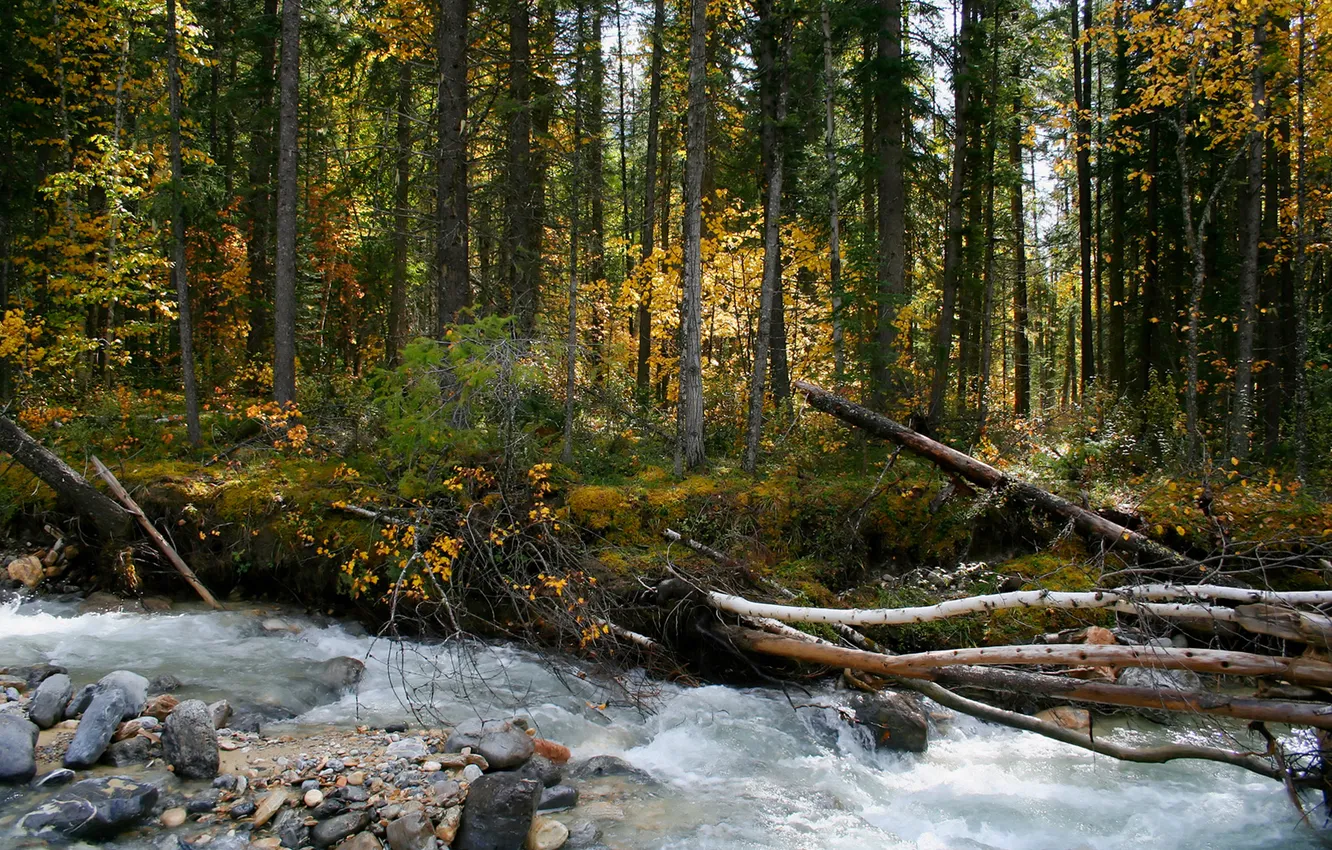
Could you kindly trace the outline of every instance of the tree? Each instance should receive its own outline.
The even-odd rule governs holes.
[[[465,129],[468,107],[467,86],[468,0],[441,0],[436,36],[439,67],[438,102],[439,122],[436,170],[437,190],[435,265],[436,298],[438,307],[436,333],[442,337],[445,327],[455,321],[459,312],[471,303],[471,291],[468,250],[468,171]],[[515,9],[521,5],[522,24],[526,22],[526,6],[523,0],[514,0]],[[513,144],[521,146],[522,140],[514,137]]]
[[[298,139],[300,0],[282,0],[282,43],[279,88],[280,93],[276,268],[274,323],[274,392],[276,401],[282,405],[294,403],[296,395],[296,328],[297,296],[296,287]]]
[[[1014,267],[1013,278],[1014,356],[1014,412],[1020,416],[1028,416],[1031,412],[1030,346],[1028,336],[1028,290],[1025,227],[1022,129],[1020,97],[1014,99],[1009,145],[1009,161],[1013,174],[1010,190],[1010,214],[1013,231],[1013,249]]]
[[[641,259],[646,262],[655,249],[655,237],[659,135],[662,90],[663,34],[665,23],[665,0],[653,0],[653,20],[651,30],[651,54],[648,85],[649,89],[646,148],[643,187],[643,221],[640,252]],[[652,340],[651,286],[649,281],[640,292],[636,313],[637,345],[636,378],[636,395],[640,406],[645,407],[649,401],[651,348]]]
[[[1073,78],[1076,110],[1074,139],[1076,159],[1081,287],[1081,352],[1080,391],[1085,393],[1095,374],[1095,354],[1093,344],[1092,280],[1092,213],[1090,115],[1092,71],[1090,42],[1080,41],[1077,0],[1070,0],[1071,36],[1073,56]],[[1083,0],[1084,30],[1091,30],[1091,0]]]
[[[390,366],[397,365],[402,348],[406,341],[407,327],[406,303],[407,291],[408,243],[411,212],[409,208],[412,146],[411,142],[412,76],[410,63],[403,59],[398,59],[398,87],[395,141],[397,150],[394,203],[393,266],[387,323],[385,362]]]
[[[512,309],[519,337],[529,338],[533,335],[538,306],[540,283],[540,234],[537,228],[539,195],[532,150],[533,96],[530,39],[530,14],[527,0],[509,0],[509,116],[505,197],[505,238]]]
[[[879,0],[878,11],[880,16],[877,40],[877,75],[874,101],[877,162],[877,297],[876,342],[874,350],[874,390],[877,405],[882,405],[890,393],[896,344],[897,303],[905,293],[905,211],[906,201],[903,148],[907,101],[906,68],[903,55],[902,32],[903,7],[900,0]],[[962,67],[960,79],[955,72],[955,87],[960,84],[961,98],[967,99],[965,58],[959,57]],[[963,40],[969,39],[970,32],[965,22]],[[967,14],[969,0],[963,0],[963,15]],[[959,121],[965,114],[959,111]]]
[[[176,0],[167,0],[167,50],[170,125],[170,151],[172,182],[172,272],[177,298],[178,322],[188,440],[197,447],[201,442],[198,393],[195,375],[193,333],[186,256],[186,243],[183,200],[183,167],[181,147],[181,87],[177,38]]]
[[[676,461],[677,473],[698,468],[705,462],[703,389],[700,334],[702,321],[702,193],[706,148],[707,78],[707,0],[690,0],[687,127],[684,184],[685,212],[683,224],[683,292],[680,310],[680,378],[678,408],[679,444]]]
[[[844,336],[841,240],[841,225],[839,205],[839,175],[836,138],[835,109],[837,79],[834,63],[831,22],[827,0],[822,0],[821,10],[824,68],[825,139],[824,146],[827,171],[829,234],[829,266],[831,305],[832,341],[834,364],[834,386],[841,391],[846,369]]]

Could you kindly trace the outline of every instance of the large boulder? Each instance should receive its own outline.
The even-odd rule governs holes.
[[[20,831],[39,836],[97,840],[109,838],[136,825],[150,815],[160,793],[155,786],[122,775],[82,780],[73,784],[21,818],[18,825]]]
[[[471,784],[466,803],[463,809],[461,826],[452,845],[453,850],[519,850],[523,847],[533,821],[542,789],[541,783],[509,773],[496,773],[483,776]]]
[[[647,783],[653,781],[650,774],[618,757],[609,755],[598,755],[569,766],[566,774],[569,778],[582,781],[615,776],[623,776],[635,781]]]
[[[519,767],[530,759],[536,751],[532,738],[510,721],[460,724],[447,739],[445,750],[449,753],[457,753],[468,748],[484,757],[490,770],[504,770]]]
[[[364,663],[357,659],[345,656],[340,656],[328,660],[319,667],[316,675],[319,682],[327,687],[337,691],[347,690],[356,687],[360,682],[364,674],[365,668]]]
[[[182,779],[211,779],[217,775],[219,766],[218,744],[211,710],[203,701],[195,699],[180,703],[165,720],[162,742],[166,759],[174,768],[175,775]]]
[[[106,749],[101,758],[101,762],[115,767],[123,767],[146,763],[151,759],[161,754],[160,746],[154,743],[150,738],[139,735],[135,735],[122,740],[112,742]]]
[[[125,700],[124,713],[122,719],[127,720],[137,717],[147,700],[150,683],[148,679],[130,671],[118,670],[105,675],[97,684],[98,691],[118,690],[123,693]]]
[[[861,724],[870,732],[877,749],[920,753],[926,751],[928,744],[928,716],[918,700],[906,695],[890,691],[884,691],[874,694],[857,694],[851,701],[851,706]]]
[[[74,769],[89,768],[96,764],[109,745],[118,725],[125,716],[127,700],[123,691],[117,688],[109,688],[98,692],[83,715],[63,760],[64,766]]]
[[[65,707],[73,696],[73,687],[69,676],[63,673],[57,673],[43,680],[33,694],[28,706],[29,719],[41,729],[49,728],[62,719]]]
[[[39,731],[37,726],[19,716],[11,714],[0,714],[0,784],[26,783],[36,775],[35,752]]]

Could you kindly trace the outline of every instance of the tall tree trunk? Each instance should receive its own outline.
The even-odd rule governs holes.
[[[1258,262],[1261,227],[1263,176],[1264,133],[1259,127],[1249,133],[1243,216],[1244,238],[1240,279],[1240,309],[1235,367],[1234,401],[1230,426],[1230,448],[1232,456],[1242,458],[1247,456],[1249,449],[1249,433],[1252,423],[1254,403],[1254,343],[1258,286]],[[1265,75],[1264,71],[1267,16],[1262,12],[1253,28],[1253,45],[1257,55],[1252,73],[1252,113],[1254,122],[1261,125],[1266,119]]]
[[[269,252],[273,215],[273,191],[272,187],[274,147],[273,138],[275,121],[272,111],[273,93],[276,82],[276,41],[271,30],[277,19],[277,0],[264,0],[263,20],[265,25],[256,27],[258,60],[254,72],[255,98],[249,132],[250,150],[248,165],[248,184],[245,201],[247,226],[247,259],[249,270],[249,288],[247,294],[249,309],[249,325],[246,348],[252,359],[263,354],[271,342],[270,323],[271,290]]]
[[[387,324],[385,360],[389,367],[397,366],[406,338],[407,327],[406,312],[408,241],[410,222],[409,195],[410,186],[411,142],[412,76],[410,62],[399,59],[397,110],[395,139],[397,148],[393,250],[393,267]]]
[[[931,387],[929,417],[931,422],[938,423],[943,416],[945,397],[948,385],[952,340],[952,328],[963,261],[963,239],[965,226],[963,208],[968,180],[968,161],[967,142],[970,126],[971,46],[975,0],[961,0],[962,18],[953,78],[955,123],[951,166],[952,170],[946,222],[946,236],[943,271],[941,309],[936,326],[934,342],[934,369]]]
[[[1092,282],[1092,203],[1090,157],[1090,111],[1091,73],[1090,44],[1080,45],[1077,0],[1070,0],[1074,70],[1075,105],[1077,110],[1075,140],[1079,214],[1079,247],[1081,278],[1081,360],[1080,389],[1084,395],[1095,374],[1095,355],[1093,347]],[[1091,0],[1084,0],[1085,27],[1089,30],[1091,19]]]
[[[829,250],[832,338],[834,363],[834,388],[841,393],[846,369],[843,318],[842,314],[844,297],[841,275],[841,231],[839,201],[839,178],[835,126],[835,99],[837,82],[832,45],[832,35],[828,0],[821,0],[821,18],[823,42],[825,119],[825,144],[829,205]]]
[[[584,55],[587,50],[587,36],[585,30],[585,7],[581,2],[578,8],[573,89],[575,102],[571,144],[570,207],[566,343],[565,417],[561,460],[567,465],[573,462],[574,423],[576,415],[576,370],[578,339],[577,310],[579,282],[580,184],[584,176],[581,171],[582,159],[584,112],[589,106],[583,90]]]
[[[900,0],[878,0],[879,26],[877,40],[877,84],[875,88],[875,124],[878,167],[877,176],[877,296],[876,341],[872,358],[875,405],[882,407],[891,392],[893,368],[897,358],[896,333],[897,307],[905,292],[905,200],[903,141],[906,123],[906,88],[902,33],[903,6]]]
[[[780,128],[785,118],[790,37],[787,29],[786,16],[775,9],[775,0],[758,0],[758,43],[756,50],[762,120],[761,142],[765,204],[763,225],[764,253],[758,328],[754,342],[749,397],[746,448],[743,464],[745,471],[755,472],[762,430],[764,394],[770,346],[773,342],[773,313],[778,290],[781,286],[781,262],[780,223],[784,157]]]
[[[1297,139],[1296,164],[1295,258],[1294,267],[1297,307],[1295,311],[1294,442],[1297,475],[1301,481],[1307,481],[1309,474],[1309,394],[1306,361],[1309,349],[1308,314],[1311,305],[1307,267],[1306,176],[1307,141],[1305,120],[1306,39],[1307,17],[1303,2],[1300,9],[1300,20],[1297,55],[1296,127]]]
[[[296,288],[298,137],[300,0],[283,0],[280,80],[278,191],[275,296],[274,389],[276,402],[284,405],[295,402],[296,393]]]
[[[1160,266],[1159,223],[1160,138],[1159,119],[1149,122],[1148,133],[1147,184],[1143,236],[1143,272],[1140,299],[1139,390],[1144,397],[1149,390],[1154,366],[1158,355],[1157,343],[1161,309],[1159,302],[1160,285],[1159,270]]]
[[[1013,231],[1014,281],[1013,295],[1014,337],[1014,411],[1019,416],[1029,416],[1031,412],[1030,346],[1028,336],[1028,322],[1027,262],[1025,237],[1024,187],[1022,143],[1021,104],[1020,97],[1014,100],[1012,125],[1010,131],[1009,161],[1014,175],[1011,188],[1010,207]]]
[[[439,125],[436,170],[437,209],[435,243],[435,277],[437,309],[436,334],[442,338],[446,326],[458,320],[458,313],[472,303],[468,246],[468,172],[466,126],[468,107],[467,86],[468,0],[441,0],[436,39],[439,67],[437,103]],[[515,6],[522,6],[526,21],[524,0],[515,0]]]
[[[172,264],[171,275],[174,280],[178,303],[178,319],[188,440],[196,447],[201,444],[198,395],[194,363],[193,335],[186,258],[186,239],[183,203],[183,165],[181,149],[181,87],[177,41],[176,0],[167,0],[167,55],[171,130],[170,135],[170,155],[172,175]]]
[[[530,43],[530,14],[528,0],[509,0],[509,116],[505,205],[507,254],[509,258],[509,280],[513,314],[516,320],[516,331],[521,338],[528,339],[533,335],[538,297],[539,236],[535,232],[537,203],[532,145],[532,93]]]
[[[704,433],[704,414],[700,335],[702,266],[701,261],[702,203],[703,175],[706,153],[707,74],[707,0],[690,0],[690,44],[688,82],[688,101],[684,189],[685,211],[683,226],[683,295],[681,305],[680,329],[679,446],[676,462],[677,472],[696,469],[705,462]]]
[[[986,130],[986,151],[985,206],[983,215],[984,253],[983,271],[984,279],[980,318],[980,338],[979,365],[977,377],[977,405],[979,429],[983,433],[986,428],[988,419],[989,385],[992,365],[993,325],[993,307],[995,288],[995,160],[997,142],[997,130],[992,109]],[[997,71],[998,45],[997,32],[993,36],[995,64],[991,67]]]
[[[585,129],[586,161],[582,171],[589,204],[587,267],[586,277],[591,295],[590,304],[591,344],[588,352],[592,362],[592,374],[597,383],[604,383],[606,354],[609,345],[613,342],[614,324],[609,319],[608,311],[614,302],[609,298],[605,258],[604,100],[605,64],[603,46],[603,17],[600,0],[595,0],[591,8],[590,31],[587,41],[589,56],[584,78],[587,104],[583,124]]]
[[[665,23],[665,0],[654,0],[651,34],[651,48],[646,159],[644,173],[644,216],[640,250],[642,260],[646,261],[654,251],[655,241],[656,192],[658,176],[658,156],[662,82],[663,34]],[[645,275],[636,311],[637,344],[636,389],[639,406],[646,407],[650,399],[651,385],[650,363],[651,359],[652,331],[651,279]],[[669,197],[669,183],[665,193]]]
[[[1111,152],[1109,160],[1110,178],[1110,245],[1108,263],[1109,315],[1108,352],[1106,358],[1110,379],[1117,393],[1122,393],[1127,385],[1125,350],[1125,333],[1126,299],[1124,283],[1125,230],[1124,226],[1125,202],[1124,157],[1120,154]],[[1128,71],[1126,42],[1123,36],[1124,20],[1122,7],[1116,5],[1115,10],[1115,43],[1113,100],[1116,113],[1120,114],[1128,107],[1127,84]],[[1118,120],[1111,127],[1118,127]]]

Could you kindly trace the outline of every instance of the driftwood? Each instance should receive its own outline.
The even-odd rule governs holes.
[[[132,524],[132,515],[94,487],[56,455],[42,446],[21,428],[5,416],[0,415],[0,450],[10,455],[54,491],[60,501],[78,514],[91,520],[100,535],[107,538],[116,538],[126,535]]]
[[[1012,477],[966,454],[927,437],[893,420],[807,382],[797,381],[793,386],[803,393],[812,407],[830,414],[875,436],[892,441],[928,460],[950,475],[959,477],[975,485],[993,490],[1007,490],[1054,516],[1071,522],[1082,535],[1101,540],[1107,549],[1140,555],[1155,565],[1198,568],[1197,562],[1117,523],[1111,521],[1030,483]]]
[[[201,582],[193,571],[183,560],[176,551],[147,518],[134,500],[110,470],[95,455],[91,460],[99,475],[113,493],[125,506],[129,514],[133,516],[156,547],[191,586],[206,604],[216,610],[224,610],[223,607]]]
[[[899,664],[897,657],[774,635],[748,629],[728,628],[724,633],[737,647],[750,651],[839,668],[848,668],[881,675],[934,681],[946,686],[978,688],[993,691],[1040,695],[1077,701],[1285,723],[1332,729],[1332,705],[1234,697],[1221,694],[1199,693],[1088,682],[1055,676],[969,666],[930,668]]]

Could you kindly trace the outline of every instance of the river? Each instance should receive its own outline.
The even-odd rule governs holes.
[[[575,662],[552,662],[509,646],[480,647],[464,655],[442,646],[377,641],[355,626],[282,616],[300,631],[265,632],[256,613],[191,610],[164,615],[79,614],[72,604],[11,602],[0,606],[0,666],[48,661],[67,667],[77,686],[120,667],[151,676],[168,672],[184,681],[181,696],[284,705],[297,715],[292,725],[380,724],[412,719],[402,702],[403,687],[424,686],[426,665],[472,671],[465,679],[444,680],[430,692],[433,711],[450,722],[526,713],[544,735],[572,746],[576,757],[607,753],[621,756],[660,780],[624,806],[624,820],[605,824],[604,843],[625,850],[729,850],[733,848],[977,850],[1156,850],[1317,847],[1277,784],[1235,768],[1211,764],[1129,765],[1032,735],[958,716],[940,725],[924,755],[878,753],[832,710],[791,706],[844,700],[845,694],[757,688],[656,686],[650,714],[617,704],[601,708],[605,695],[579,677]],[[358,692],[321,705],[309,682],[314,664],[342,654],[364,659],[368,669]],[[1125,742],[1159,742],[1168,736],[1142,720],[1097,732]],[[1215,731],[1176,737],[1196,741],[1215,740]]]

